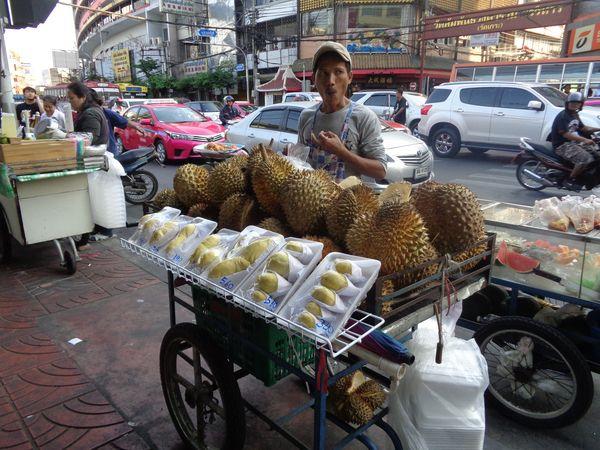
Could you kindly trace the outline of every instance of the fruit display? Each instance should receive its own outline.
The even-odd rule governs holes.
[[[337,334],[365,296],[376,280],[381,266],[380,261],[339,253],[330,253],[321,262],[283,306],[279,314],[286,319],[290,320],[305,328],[328,338]]]
[[[371,214],[377,211],[379,203],[377,197],[369,187],[362,185],[355,185],[342,191],[337,199],[332,205],[326,215],[326,223],[329,234],[335,241],[341,245],[345,245],[346,235],[350,226],[354,224],[359,215],[366,214]]]
[[[212,203],[221,204],[232,195],[246,192],[247,182],[246,175],[247,157],[243,156],[235,156],[216,165],[213,170],[209,173],[208,182],[208,189],[209,199]]]
[[[194,164],[186,164],[177,168],[173,181],[173,187],[177,198],[186,209],[199,203],[208,203],[209,199],[208,192],[208,181],[209,175],[208,171],[204,168]]]
[[[239,233],[228,229],[223,228],[217,233],[209,236],[202,240],[194,249],[189,259],[187,268],[196,273],[200,274],[212,266],[221,261],[234,244],[239,237]]]
[[[217,226],[216,222],[200,218],[193,218],[190,222],[183,226],[175,237],[171,240],[162,248],[160,253],[167,259],[177,264],[185,266],[197,247],[197,242],[205,239],[214,231]]]
[[[154,235],[154,233],[166,223],[177,218],[182,212],[178,209],[166,207],[159,212],[145,215],[139,220],[137,230],[130,239],[131,242],[142,247],[147,247],[151,239]]]
[[[280,198],[280,192],[287,180],[298,172],[289,161],[284,157],[275,153],[262,149],[263,154],[261,159],[255,162],[252,168],[252,188],[261,207],[270,215],[274,217],[282,217]]]
[[[595,227],[600,229],[600,199],[593,194],[585,198],[578,196],[565,196],[560,199],[556,197],[549,198],[536,201],[533,208],[534,217],[550,229],[564,232],[568,232],[571,224],[577,233],[584,234],[590,233]]]
[[[376,410],[382,406],[385,401],[386,396],[384,391],[380,384],[373,380],[367,380],[362,371],[357,371],[338,380],[331,389],[331,408],[333,413],[342,420],[359,425],[363,425],[372,419]]]
[[[294,238],[287,238],[284,244],[273,253],[259,266],[257,270],[240,288],[240,292],[243,297],[254,301],[269,311],[277,312],[290,297],[320,261],[322,257],[323,243],[315,242]]]
[[[218,218],[220,226],[232,229],[238,231],[242,230],[248,226],[257,223],[261,214],[257,203],[254,198],[246,194],[240,193],[230,195],[221,206]]]

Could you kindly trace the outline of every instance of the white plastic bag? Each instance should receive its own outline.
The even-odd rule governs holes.
[[[126,206],[123,187],[121,177],[125,176],[125,172],[121,164],[115,160],[111,153],[107,153],[108,171],[99,171],[93,172],[88,175],[89,192],[92,211],[92,216],[95,224],[110,229],[120,228],[126,226]]]

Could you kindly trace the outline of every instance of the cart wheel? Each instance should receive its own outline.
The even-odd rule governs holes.
[[[2,209],[0,209],[0,263],[7,263],[10,261],[12,254],[12,245],[11,236]]]
[[[592,402],[594,389],[590,368],[581,353],[568,338],[554,328],[528,318],[510,316],[497,319],[479,329],[474,336],[488,364],[490,381],[486,396],[488,402],[498,408],[501,413],[518,422],[531,427],[542,428],[553,428],[565,426],[576,422],[586,413]],[[529,352],[520,350],[528,346],[533,350]]]
[[[215,343],[210,339],[200,335],[196,325],[189,323],[181,323],[171,328],[165,335],[162,341],[160,353],[160,370],[163,392],[171,418],[180,436],[187,445],[194,449],[215,448],[230,450],[242,449],[245,441],[245,419],[243,403],[238,384],[233,374],[233,368]]]
[[[71,275],[75,274],[77,269],[76,262],[76,260],[74,256],[71,251],[65,250],[63,254],[64,260],[64,266],[66,269],[68,274]]]

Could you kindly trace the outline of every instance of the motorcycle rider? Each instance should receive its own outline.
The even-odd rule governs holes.
[[[596,128],[585,126],[582,122],[578,113],[583,107],[585,99],[581,92],[572,92],[568,94],[565,103],[565,109],[558,114],[555,119],[552,126],[551,138],[554,151],[560,157],[570,162],[574,165],[570,175],[570,179],[565,182],[572,185],[577,185],[576,178],[583,173],[590,164],[596,159],[600,159],[600,152],[598,146],[588,137],[593,133],[600,131],[600,128]]]
[[[243,118],[242,113],[240,109],[234,104],[235,100],[232,96],[229,95],[224,98],[225,105],[221,111],[219,117],[223,125],[224,126],[228,125],[230,120],[233,120],[237,118]]]

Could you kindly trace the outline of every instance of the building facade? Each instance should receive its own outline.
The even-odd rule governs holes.
[[[24,61],[19,53],[13,50],[10,50],[9,54],[10,66],[11,64],[10,70],[12,79],[13,91],[16,94],[22,94],[25,87],[30,86],[34,87],[34,79],[32,78],[31,67],[31,63]]]

